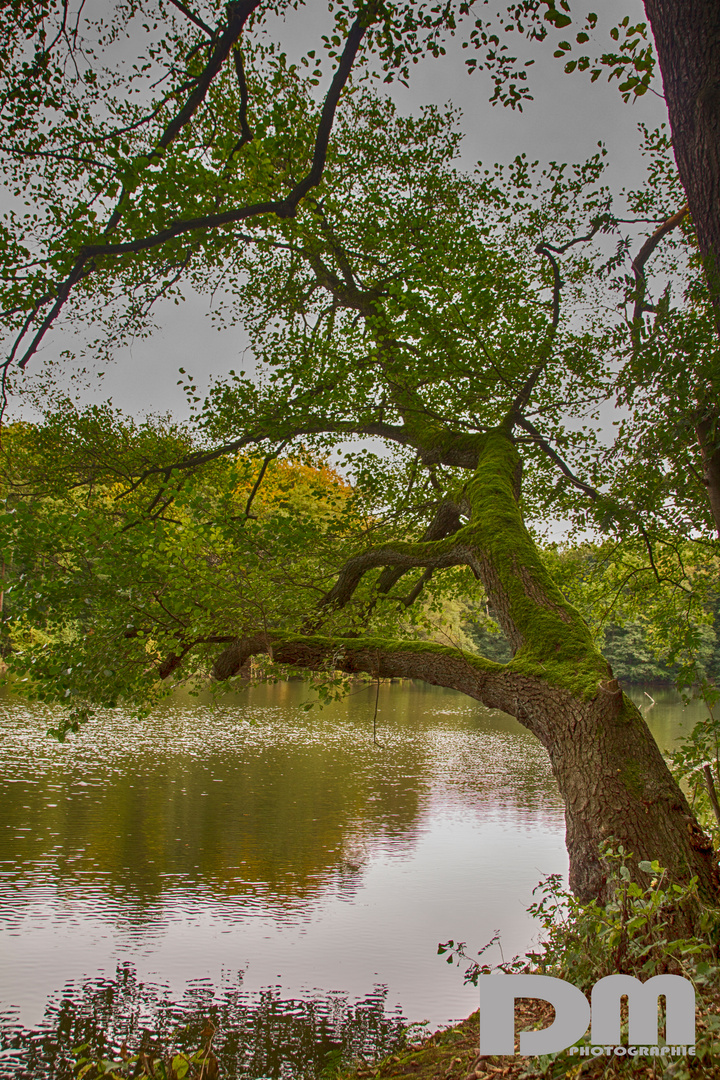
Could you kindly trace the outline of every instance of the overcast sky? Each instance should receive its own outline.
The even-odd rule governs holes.
[[[457,41],[448,44],[448,55],[438,60],[428,59],[413,68],[410,89],[397,85],[388,90],[403,111],[409,112],[423,104],[452,102],[463,110],[463,165],[471,170],[479,159],[488,164],[512,161],[520,152],[540,161],[582,161],[594,153],[600,140],[608,146],[610,164],[608,178],[614,190],[638,183],[644,175],[637,128],[641,121],[652,127],[665,120],[664,101],[650,93],[633,105],[624,105],[615,83],[608,85],[605,76],[593,86],[584,75],[567,76],[547,46],[526,54],[537,58],[530,72],[534,98],[521,113],[487,103],[492,87],[484,72],[467,76],[464,61],[468,54]],[[85,397],[97,400],[111,398],[121,409],[134,413],[171,411],[180,417],[186,415],[185,397],[177,383],[179,366],[193,374],[201,392],[213,376],[220,376],[232,367],[251,367],[251,359],[241,360],[248,343],[240,328],[217,332],[207,316],[209,299],[192,294],[182,306],[167,304],[156,309],[157,332],[152,338],[118,351],[116,362]],[[318,45],[327,6],[311,0],[307,6],[270,29],[291,55]],[[602,21],[609,26],[626,14],[643,18],[640,0],[594,0]],[[63,343],[60,334],[49,337],[45,356],[57,355]],[[513,47],[521,44],[514,34]]]

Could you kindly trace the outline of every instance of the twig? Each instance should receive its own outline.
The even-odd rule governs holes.
[[[261,469],[247,501],[244,513],[245,520],[249,519],[251,515],[251,509],[254,498],[261,485],[270,462],[279,456],[291,440],[288,439],[281,443],[278,449],[265,456]]]

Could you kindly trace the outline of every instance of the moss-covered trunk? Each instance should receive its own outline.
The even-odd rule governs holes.
[[[565,804],[571,887],[582,900],[604,896],[605,874],[598,854],[601,843],[612,836],[639,859],[657,859],[681,882],[696,874],[705,897],[717,896],[717,860],[637,708],[622,693],[581,615],[567,602],[549,574],[523,521],[518,503],[520,483],[519,458],[509,435],[500,429],[483,437],[478,465],[466,493],[471,509],[471,522],[444,539],[382,548],[350,561],[330,596],[346,600],[361,571],[370,566],[430,566],[469,565],[483,584],[497,618],[516,652],[506,666],[431,642],[397,641],[371,637],[329,638],[313,635],[261,637],[234,643],[219,656],[214,670],[220,679],[234,675],[251,654],[271,650],[276,661],[310,669],[332,667],[349,672],[368,672],[375,676],[414,678],[455,689],[514,716],[545,745]]]
[[[511,712],[546,746],[565,804],[571,888],[584,899],[603,894],[604,874],[598,856],[599,844],[611,836],[617,839],[639,859],[657,859],[681,880],[697,874],[703,892],[710,897],[718,892],[717,859],[637,708],[621,691],[607,662],[595,647],[589,629],[580,615],[564,598],[541,561],[535,545],[523,523],[519,507],[519,460],[510,439],[499,432],[490,435],[469,490],[473,518],[471,527],[478,558],[477,568],[501,625],[517,652],[508,668],[527,677],[526,692],[517,695]]]

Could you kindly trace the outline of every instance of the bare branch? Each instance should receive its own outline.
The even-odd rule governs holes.
[[[681,223],[690,210],[687,204],[660,225],[645,241],[637,255],[632,262],[632,267],[636,282],[636,289],[632,323],[633,334],[636,339],[640,327],[643,313],[648,309],[644,303],[646,288],[646,280],[644,270],[645,265],[656,248],[665,235]]]
[[[203,21],[198,15],[193,12],[184,4],[177,0],[170,0],[171,3],[196,25],[201,29],[212,39],[215,37],[216,32]]]
[[[290,440],[289,439],[282,442],[277,449],[265,457],[257,478],[248,498],[244,513],[245,520],[250,518],[252,504],[265,476],[268,467],[272,460],[278,457],[288,444]]]
[[[594,221],[588,234],[573,238],[564,244],[559,246],[544,242],[536,248],[536,253],[540,253],[540,249],[544,248],[557,254],[563,254],[575,245],[591,241],[608,220],[608,215],[602,215]]]
[[[220,70],[241,34],[247,20],[254,10],[260,6],[261,0],[237,0],[227,5],[228,21],[226,29],[219,39],[194,89],[188,97],[183,107],[168,125],[158,144],[158,152],[167,148],[193,116],[203,101],[211,83]]]
[[[293,217],[302,198],[320,183],[324,169],[330,135],[340,95],[347,81],[366,29],[367,20],[359,17],[351,28],[337,69],[324,103],[317,131],[311,168],[305,178],[297,184],[285,198],[247,205],[224,212],[186,220],[177,220],[154,234],[131,241],[109,244],[93,244],[82,246],[68,275],[56,288],[56,301],[19,362],[19,366],[24,369],[62,309],[75,285],[97,269],[97,259],[140,252],[158,247],[167,241],[189,232],[214,229],[266,214],[274,214],[281,218]],[[204,71],[182,109],[168,126],[151,156],[169,146],[200,105],[210,84],[238,38],[248,17],[259,4],[261,0],[239,0],[229,6],[230,17],[227,29],[218,42]],[[13,348],[13,358],[22,339],[23,332]],[[117,206],[111,222],[119,211]],[[35,307],[33,319],[39,309]],[[13,361],[8,358],[6,366]]]
[[[534,426],[531,422],[521,415],[516,421],[518,425],[526,430],[531,435],[533,440],[558,467],[576,488],[584,493],[594,501],[602,498],[601,493],[583,481],[575,475],[551,445]]]
[[[421,593],[426,583],[432,578],[433,572],[433,568],[427,568],[424,572],[416,584],[407,596],[402,599],[402,602],[406,608],[409,608],[415,601]]]
[[[241,136],[228,157],[228,167],[235,154],[239,152],[243,146],[253,140],[253,133],[247,119],[247,111],[249,98],[241,49],[237,46],[233,51],[236,74],[239,86],[241,99],[239,116],[241,131]]]
[[[358,50],[367,27],[366,18],[358,18],[351,27],[339,65],[324,103],[316,138],[312,166],[307,176],[297,184],[286,200],[289,209],[279,216],[293,216],[300,201],[310,190],[319,184],[324,170],[329,140],[340,95],[348,79]]]
[[[540,358],[517,395],[509,411],[508,416],[513,419],[521,415],[529,400],[533,389],[549,361],[554,340],[559,322],[560,312],[560,298],[562,283],[559,265],[549,246],[540,245],[535,249],[536,253],[547,258],[551,265],[553,281],[552,319],[541,351]]]

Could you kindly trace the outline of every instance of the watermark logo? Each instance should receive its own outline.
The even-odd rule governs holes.
[[[480,1053],[484,1055],[512,1055],[515,1051],[514,1024],[514,1006],[516,998],[536,998],[548,1002],[555,1008],[555,1017],[551,1025],[542,1030],[520,1032],[520,1054],[530,1056],[556,1053],[571,1048],[571,1052],[584,1056],[663,1056],[695,1053],[695,993],[693,985],[681,976],[667,974],[657,975],[643,982],[632,976],[621,974],[610,975],[598,981],[592,989],[591,1004],[577,987],[561,979],[543,975],[499,974],[479,976],[480,1002]],[[665,1046],[658,1046],[658,998],[665,997]],[[621,1045],[621,1000],[625,995],[628,1001],[628,1046]],[[584,1036],[589,1024],[591,1028],[591,1046],[575,1047],[575,1043]]]

